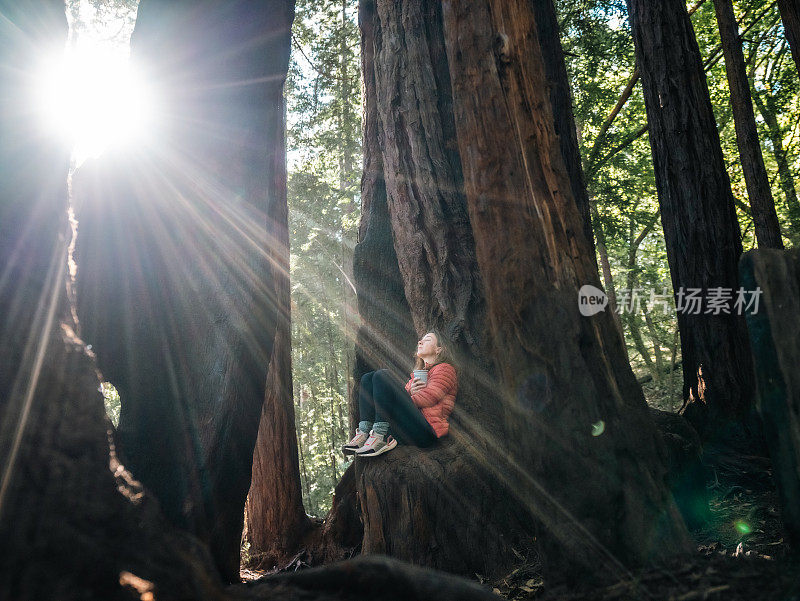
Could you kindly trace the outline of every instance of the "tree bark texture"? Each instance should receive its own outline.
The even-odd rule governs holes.
[[[799,76],[800,74],[800,4],[795,0],[778,0],[778,6],[785,32]]]
[[[660,525],[665,529],[656,535],[656,524],[663,515],[677,516],[671,499],[664,489],[660,441],[623,350],[622,341],[610,315],[602,312],[588,319],[579,315],[576,290],[588,283],[600,287],[593,246],[585,231],[564,163],[546,86],[548,71],[534,16],[527,2],[488,2],[444,4],[445,36],[467,200],[481,273],[485,284],[490,327],[495,348],[503,350],[498,369],[508,406],[511,437],[529,463],[527,476],[547,486],[547,494],[523,479],[523,488],[538,517],[562,547],[584,564],[613,563],[586,540],[597,542],[626,562],[639,562],[652,553],[669,553],[686,547],[687,538],[680,518]],[[592,436],[590,425],[603,419],[608,436]],[[597,506],[596,498],[609,498],[620,495],[614,509]],[[663,536],[660,550],[642,542]],[[603,468],[586,470],[587,458]],[[589,494],[575,497],[574,491],[581,488]],[[616,529],[608,530],[608,522],[616,519]],[[570,480],[579,474],[580,485]]]
[[[789,159],[783,145],[783,132],[777,120],[774,108],[774,99],[766,92],[764,100],[757,91],[753,96],[753,100],[767,127],[768,135],[771,142],[771,148],[777,167],[780,186],[783,192],[791,229],[789,236],[794,242],[800,238],[800,206],[793,176],[789,164]]]
[[[356,349],[360,358],[368,354],[379,359],[368,368],[389,367],[402,379],[408,376],[416,337],[436,326],[452,340],[460,371],[462,393],[450,423],[473,435],[461,439],[460,453],[473,456],[470,471],[473,489],[487,493],[486,505],[496,507],[494,512],[468,513],[464,523],[487,523],[466,549],[455,531],[446,527],[452,515],[464,515],[462,498],[457,495],[437,495],[434,488],[424,497],[416,497],[422,486],[412,479],[432,470],[416,470],[412,461],[404,465],[414,473],[398,478],[399,470],[384,474],[385,465],[375,464],[356,471],[365,530],[362,550],[366,553],[387,553],[411,561],[462,573],[499,571],[511,558],[511,548],[491,532],[503,530],[499,523],[513,520],[513,512],[483,465],[490,434],[485,422],[499,423],[503,411],[489,385],[491,364],[483,324],[483,297],[477,275],[457,152],[440,12],[437,2],[392,4],[367,1],[359,5],[365,92],[364,151],[365,170],[362,182],[362,219],[354,266],[362,324]],[[396,495],[418,499],[418,505],[396,504]],[[437,553],[421,549],[434,536],[438,536]],[[370,482],[382,482],[386,485],[373,487],[368,503],[364,498]],[[431,458],[445,466],[453,452]],[[366,370],[356,363],[356,380]],[[401,11],[411,22],[401,25]],[[495,552],[501,541],[505,555]],[[366,338],[375,331],[381,336]],[[464,468],[463,461],[453,467]]]
[[[224,579],[237,580],[244,504],[250,484],[253,455],[278,314],[284,304],[275,270],[285,269],[281,254],[285,249],[285,173],[283,141],[283,83],[287,71],[294,3],[289,0],[217,2],[142,0],[132,40],[132,57],[156,91],[159,104],[159,139],[148,148],[103,159],[75,190],[78,198],[77,299],[82,334],[95,350],[101,372],[120,392],[122,408],[117,438],[125,465],[156,495],[169,521],[208,542]]]
[[[763,292],[759,310],[747,312],[747,321],[757,376],[758,410],[763,420],[765,433],[782,508],[781,514],[788,541],[793,545],[800,544],[800,376],[797,367],[800,363],[800,251],[793,249],[788,251],[760,250],[747,252],[739,263],[743,284],[751,286],[759,286]]]
[[[350,401],[350,432],[354,432],[359,420],[359,413],[357,401],[360,379],[364,373],[386,367],[401,376],[412,368],[411,345],[415,332],[398,265],[389,215],[382,157],[379,144],[379,129],[375,75],[374,29],[371,25],[375,11],[374,2],[359,2],[359,22],[362,28],[361,45],[362,67],[365,93],[363,127],[364,162],[361,189],[362,206],[357,245],[354,250],[353,271],[360,322],[357,332],[355,360],[353,373],[355,384]]]
[[[405,3],[401,6],[390,6],[388,2],[376,2],[380,26],[374,37],[374,71],[379,130],[388,203],[398,261],[415,331],[423,334],[429,327],[444,325],[447,334],[472,354],[478,354],[482,341],[480,283],[463,192],[463,179],[456,145],[451,93],[441,29],[440,9],[437,2]],[[413,353],[415,339],[405,342]],[[401,17],[410,20],[402,24]]]
[[[0,525],[0,598],[20,601],[48,599],[130,599],[130,591],[122,582],[122,572],[159,583],[160,599],[218,598],[221,588],[209,555],[195,539],[171,529],[159,514],[158,505],[122,467],[109,443],[109,429],[92,354],[75,334],[66,293],[68,244],[71,234],[67,216],[67,180],[70,149],[40,127],[40,116],[31,110],[31,77],[43,55],[62,52],[68,34],[63,0],[38,0],[28,3],[0,1],[0,152],[0,264],[4,265],[0,286],[0,349]]]
[[[429,450],[397,449],[385,459],[356,461],[364,527],[364,552],[379,551],[459,572],[493,573],[512,555],[511,547],[538,536],[551,566],[577,563],[590,568],[620,570],[622,562],[638,562],[649,554],[685,548],[686,532],[664,485],[663,449],[624,354],[621,336],[608,313],[584,319],[578,314],[577,291],[583,283],[599,284],[594,253],[573,189],[556,126],[546,75],[562,72],[563,65],[544,65],[545,55],[556,61],[561,53],[543,53],[537,31],[557,35],[554,26],[539,28],[527,3],[461,2],[397,2],[361,0],[360,9],[366,89],[365,163],[382,164],[394,245],[416,333],[438,325],[455,341],[460,390],[450,439]],[[466,539],[451,522],[456,519],[502,534],[502,540]],[[362,197],[375,203],[374,191],[384,189],[364,176]],[[590,425],[604,419],[606,435],[593,438]],[[652,535],[662,541],[659,550],[646,544]],[[376,110],[370,127],[370,105],[377,102]]]
[[[760,145],[742,47],[742,43],[734,11],[732,0],[713,0],[721,38],[739,151],[746,183],[759,248],[783,248],[779,224]]]
[[[733,444],[749,445],[760,436],[747,418],[751,410],[754,392],[753,373],[744,318],[729,304],[729,313],[706,313],[708,307],[705,301],[699,311],[681,311],[681,293],[696,287],[704,298],[712,288],[738,289],[737,262],[743,249],[729,180],[725,167],[698,46],[685,5],[679,0],[665,0],[655,3],[642,0],[629,0],[628,4],[638,65],[641,71],[658,194],[673,287],[678,301],[678,315],[684,371],[683,398],[704,399],[709,411],[709,431],[700,432],[702,439],[720,439]]]
[[[553,112],[555,130],[558,137],[573,196],[578,207],[587,239],[594,245],[594,238],[590,210],[590,202],[585,182],[579,149],[573,111],[570,84],[560,40],[559,26],[553,0],[534,0],[531,5],[533,9],[550,92],[550,100]],[[593,253],[592,257],[596,262],[596,257]]]

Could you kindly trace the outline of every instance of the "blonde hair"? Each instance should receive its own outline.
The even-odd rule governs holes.
[[[439,363],[448,363],[453,365],[452,354],[450,351],[450,343],[441,334],[437,329],[428,329],[425,333],[432,333],[436,338],[436,344],[440,349],[433,363],[429,364],[430,368]],[[414,369],[425,369],[425,361],[415,353],[414,356],[415,360]]]

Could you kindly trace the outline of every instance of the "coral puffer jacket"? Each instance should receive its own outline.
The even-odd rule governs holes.
[[[458,387],[456,371],[452,365],[445,363],[438,363],[429,369],[426,386],[411,396],[414,405],[419,408],[424,417],[428,421],[438,438],[448,435],[449,427],[448,419],[453,410]],[[411,378],[405,387],[408,392],[413,380],[413,372]]]

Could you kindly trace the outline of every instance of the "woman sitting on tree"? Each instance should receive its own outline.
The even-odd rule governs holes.
[[[362,457],[373,457],[392,450],[399,442],[424,447],[430,446],[448,433],[449,427],[448,419],[453,409],[457,387],[457,377],[443,338],[436,331],[430,331],[419,340],[416,353],[415,370],[405,387],[384,368],[362,375],[359,393],[360,421],[355,435],[343,448],[344,454],[355,454]]]

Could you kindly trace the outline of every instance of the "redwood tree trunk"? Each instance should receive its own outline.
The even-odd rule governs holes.
[[[350,432],[354,431],[359,421],[357,400],[361,375],[379,368],[388,368],[399,374],[408,372],[412,366],[410,341],[415,334],[408,304],[403,291],[403,285],[392,237],[381,152],[374,65],[375,55],[375,32],[371,24],[375,16],[374,2],[359,2],[359,22],[362,28],[361,55],[365,94],[364,105],[363,136],[364,158],[361,200],[361,220],[353,260],[353,273],[361,324],[357,332],[355,360],[353,373],[355,384],[350,402]]]
[[[695,288],[706,298],[710,289],[720,287],[735,295],[738,287],[737,262],[742,252],[740,232],[698,47],[685,5],[679,0],[646,1],[627,0],[638,64],[641,72],[655,174],[672,282],[677,299],[684,372],[683,398],[704,399],[709,411],[708,431],[695,421],[703,438],[724,439],[728,442],[746,445],[758,438],[755,427],[742,429],[741,425],[752,409],[754,389],[753,371],[744,317],[729,303],[729,313],[707,314],[708,304],[704,302],[699,313],[681,311],[680,292]]]
[[[592,569],[620,569],[602,548],[629,563],[640,561],[650,552],[665,553],[685,547],[685,529],[664,486],[660,442],[622,348],[622,339],[609,314],[580,317],[576,294],[583,283],[599,284],[593,249],[573,188],[576,171],[566,167],[547,84],[548,75],[563,71],[560,53],[542,51],[559,43],[551,39],[540,45],[537,32],[555,37],[555,27],[538,27],[531,5],[524,2],[399,2],[362,0],[360,16],[364,46],[367,119],[364,162],[382,161],[394,246],[408,304],[417,334],[434,324],[455,339],[460,389],[449,437],[431,450],[396,449],[383,460],[356,460],[365,530],[364,552],[378,551],[455,571],[493,573],[507,565],[513,544],[536,544],[550,565],[578,563]],[[481,531],[493,531],[492,541],[463,532],[463,523],[482,523]],[[670,516],[660,533],[660,548],[650,546],[662,516]],[[362,197],[383,189],[365,177]],[[591,424],[604,420],[604,435],[592,437]],[[370,104],[377,102],[376,128],[370,129]]]
[[[486,2],[445,4],[445,30],[466,192],[478,260],[486,289],[490,328],[497,355],[498,369],[510,412],[510,454],[528,462],[529,475],[547,488],[547,494],[522,480],[522,487],[544,527],[567,554],[595,567],[607,562],[597,556],[598,548],[575,541],[576,520],[607,548],[629,562],[639,562],[652,553],[668,553],[685,547],[686,535],[680,518],[661,532],[663,546],[656,550],[646,542],[664,511],[675,516],[675,508],[663,485],[660,440],[649,418],[643,396],[622,350],[622,341],[610,315],[604,312],[588,318],[580,315],[575,297],[583,284],[599,285],[592,243],[585,235],[580,211],[572,192],[546,90],[548,68],[529,3],[492,0]],[[605,434],[593,438],[589,424],[604,420]],[[589,453],[603,468],[588,470],[582,460]],[[597,504],[597,498],[609,499],[621,494],[616,504]],[[604,526],[613,518],[617,521],[613,533]],[[555,439],[565,446],[557,449],[550,444]],[[591,494],[575,494],[582,487]],[[572,519],[560,511],[565,507]]]
[[[734,118],[737,141],[755,226],[755,232],[759,248],[783,248],[779,224],[760,145],[740,36],[733,7],[732,0],[713,0],[721,37]]]
[[[285,157],[285,138],[283,134],[275,141],[274,170],[285,180],[275,197],[276,206],[268,212],[275,217],[270,229],[274,234],[270,252],[272,259],[271,279],[274,283],[279,309],[275,339],[266,382],[266,391],[253,458],[251,486],[247,497],[246,528],[251,563],[268,569],[287,563],[297,552],[300,542],[313,525],[303,506],[296,428],[291,365],[291,314],[289,237],[285,185],[286,170]],[[282,131],[284,111],[272,113],[282,121],[278,126]]]
[[[31,77],[45,52],[59,53],[68,37],[64,0],[35,0],[23,3],[4,0],[0,4],[0,175],[0,311],[4,317],[0,323],[0,556],[0,598],[27,601],[46,599],[106,599],[131,598],[124,571],[139,576],[148,587],[155,582],[161,598],[213,598],[223,593],[213,565],[199,542],[168,527],[157,506],[118,461],[108,437],[109,422],[105,414],[92,354],[76,336],[66,296],[67,246],[71,235],[67,217],[67,180],[70,149],[49,131],[42,131],[42,116],[31,110]]]
[[[542,52],[550,93],[549,97],[552,105],[555,131],[559,137],[559,141],[573,196],[578,207],[587,239],[594,245],[594,236],[591,219],[589,197],[585,184],[572,105],[570,85],[560,39],[559,26],[553,0],[533,0],[532,5]],[[597,260],[593,253],[592,259]]]
[[[293,8],[292,0],[182,2],[141,0],[130,54],[154,87],[158,111],[158,139],[146,149],[102,159],[75,192],[80,195],[77,297],[83,335],[96,352],[101,373],[120,391],[122,409],[117,437],[124,462],[155,495],[171,523],[195,533],[209,543],[222,575],[230,581],[237,579],[243,515],[280,302],[269,259],[283,250],[280,228],[270,232],[269,225],[285,221],[285,175],[283,165],[283,82],[287,71]]]
[[[800,4],[795,0],[778,0],[778,6],[787,39],[789,43],[793,58],[800,76]]]

